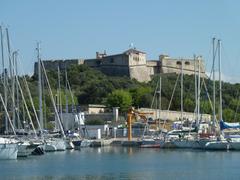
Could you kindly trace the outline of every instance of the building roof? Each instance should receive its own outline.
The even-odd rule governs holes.
[[[126,51],[122,53],[124,54],[128,54],[126,55],[133,53],[133,54],[137,54],[141,53],[142,54],[147,54],[144,52],[140,51],[135,48],[131,48]]]

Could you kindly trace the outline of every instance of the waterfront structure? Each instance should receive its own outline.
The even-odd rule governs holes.
[[[135,48],[131,48],[122,53],[113,55],[107,55],[106,51],[103,53],[96,52],[96,57],[91,59],[77,59],[55,60],[47,60],[43,61],[47,70],[57,70],[58,66],[62,71],[72,65],[78,65],[83,64],[87,65],[92,68],[99,70],[105,74],[111,76],[126,76],[132,78],[130,79],[135,79],[140,82],[146,82],[150,81],[152,76],[156,74],[163,73],[177,73],[177,74],[181,73],[181,69],[183,69],[183,74],[191,75],[195,73],[195,68],[198,73],[198,62],[200,62],[200,73],[202,77],[206,77],[205,71],[204,62],[201,56],[197,56],[197,60],[200,59],[200,61],[196,61],[192,58],[172,58],[167,55],[160,55],[158,60],[148,60],[145,52],[140,51]],[[37,61],[34,67],[34,72],[36,75],[38,71],[37,66]]]

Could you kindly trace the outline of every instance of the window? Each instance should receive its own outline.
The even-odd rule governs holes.
[[[190,63],[191,62],[187,61],[186,60],[185,65],[190,65]]]
[[[181,65],[182,64],[181,61],[177,61],[176,63],[177,65]]]
[[[114,63],[114,58],[111,58],[110,61],[112,63]]]

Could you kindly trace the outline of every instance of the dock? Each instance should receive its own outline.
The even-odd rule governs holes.
[[[133,147],[138,147],[139,145],[139,140],[136,138],[132,139],[134,140],[128,141],[128,139],[126,138],[114,138],[110,139],[102,139],[94,140],[91,145],[91,147],[97,147],[112,146],[116,146]]]

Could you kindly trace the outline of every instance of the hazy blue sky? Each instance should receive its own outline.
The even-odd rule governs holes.
[[[168,0],[164,1],[158,0],[93,0],[41,0],[37,1],[29,0],[0,0],[0,22],[9,27],[12,45],[14,49],[19,49],[25,72],[32,72],[36,54],[35,51],[36,41],[41,41],[42,45],[42,55],[43,59],[74,58],[90,58],[95,57],[95,52],[106,50],[108,54],[121,53],[127,49],[132,42],[135,47],[147,53],[148,59],[158,59],[159,54],[168,54],[173,57],[192,57],[194,53],[203,56],[206,62],[207,71],[210,71],[211,63],[211,38],[215,36],[222,39],[223,49],[222,55],[223,57],[222,62],[223,72],[228,80],[240,82],[240,41],[240,1],[206,0],[197,1],[191,0]]]

